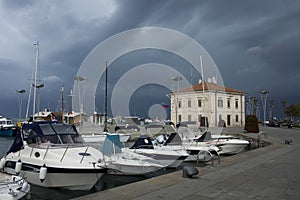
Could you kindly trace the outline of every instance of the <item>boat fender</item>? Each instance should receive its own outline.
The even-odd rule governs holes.
[[[16,163],[15,167],[15,171],[17,175],[19,174],[22,168],[22,164],[21,160],[18,160]]]
[[[3,169],[5,165],[6,161],[5,157],[3,157],[2,159],[1,157],[0,164],[0,169]]]
[[[47,172],[47,168],[45,164],[40,168],[39,176],[39,180],[40,178],[41,184],[46,178]]]

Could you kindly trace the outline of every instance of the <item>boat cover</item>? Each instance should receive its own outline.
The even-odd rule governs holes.
[[[119,134],[110,134],[106,136],[104,142],[102,146],[102,151],[103,155],[110,155],[118,153],[121,153],[122,143],[121,145]]]
[[[173,134],[172,132],[164,144],[164,146],[169,145],[182,145],[182,140],[178,133],[174,132]]]
[[[154,149],[153,143],[152,142],[149,136],[147,135],[141,135],[133,145],[130,149]]]
[[[196,142],[203,142],[207,141],[212,140],[211,133],[212,132],[204,132],[200,137],[195,139]]]

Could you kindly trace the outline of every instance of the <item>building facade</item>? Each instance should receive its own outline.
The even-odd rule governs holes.
[[[181,89],[177,91],[170,94],[171,104],[171,121],[175,122],[175,123],[187,121],[196,121],[201,126],[217,127],[224,126],[244,126],[245,112],[245,93],[241,91],[234,89],[226,87],[221,86],[214,83],[205,82],[204,84],[200,83],[188,88]]]

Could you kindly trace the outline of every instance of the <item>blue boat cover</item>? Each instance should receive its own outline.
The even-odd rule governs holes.
[[[110,155],[118,153],[121,153],[122,143],[121,145],[119,134],[110,134],[106,136],[104,142],[102,146],[102,153],[105,155]]]

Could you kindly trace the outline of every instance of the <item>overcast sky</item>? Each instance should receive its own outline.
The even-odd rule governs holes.
[[[35,42],[40,40],[39,78],[46,85],[41,90],[41,108],[48,107],[53,110],[57,109],[60,96],[59,89],[63,84],[68,93],[73,86],[74,78],[81,64],[90,51],[107,38],[126,30],[143,27],[161,27],[176,30],[194,39],[204,47],[215,62],[222,76],[225,85],[246,92],[248,96],[259,96],[259,91],[263,89],[270,91],[269,99],[274,99],[276,108],[275,115],[281,116],[281,101],[286,99],[289,103],[299,103],[300,97],[299,89],[300,77],[300,1],[294,0],[254,0],[250,1],[230,0],[209,0],[205,1],[197,0],[176,1],[142,0],[67,0],[63,1],[57,0],[48,1],[30,0],[1,0],[0,5],[0,68],[1,74],[0,95],[0,113],[5,116],[18,117],[20,97],[15,90],[26,89],[23,99],[23,114],[25,117],[25,110],[33,68],[35,63]],[[166,96],[158,96],[157,101],[166,101]],[[97,109],[102,112],[101,102]],[[169,92],[163,88],[161,91]],[[149,97],[149,93],[144,95]]]

